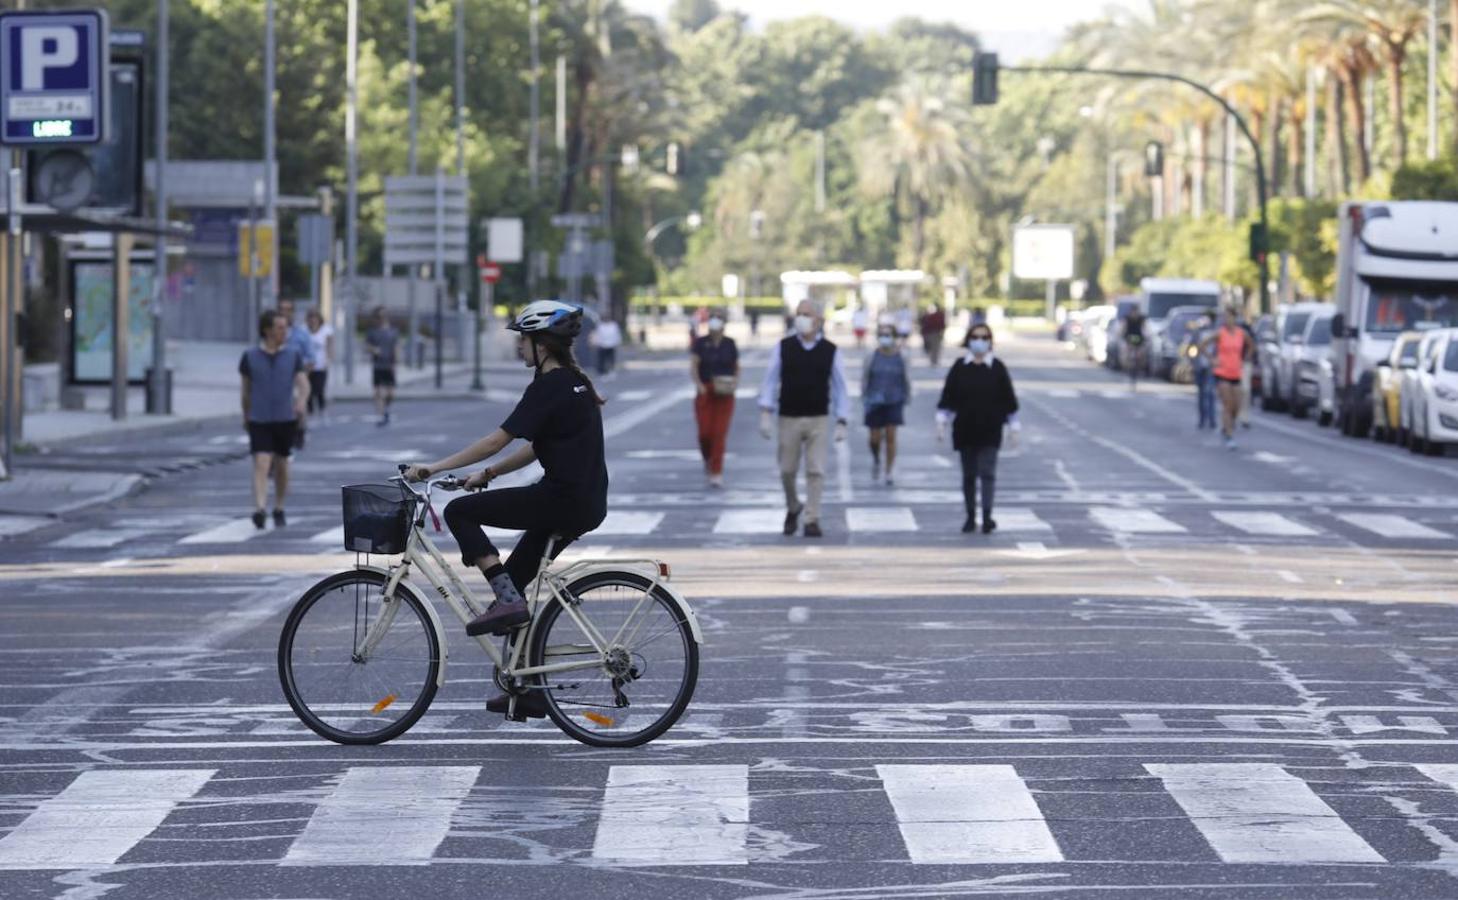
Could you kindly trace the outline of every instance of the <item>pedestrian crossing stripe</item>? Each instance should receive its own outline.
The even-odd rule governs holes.
[[[1138,508],[1110,507],[1095,507],[1089,510],[1090,517],[1099,525],[1113,532],[1122,534],[1145,533],[1187,533],[1186,528],[1150,510]]]
[[[1418,523],[1399,515],[1375,513],[1338,513],[1337,517],[1357,527],[1383,537],[1427,540],[1442,539],[1450,539],[1450,535]]]
[[[1061,819],[1048,817],[1036,791],[1011,764],[877,764],[875,770],[909,862],[915,865],[993,865],[1080,862],[1057,840]],[[1384,864],[1386,860],[1301,778],[1275,763],[1151,763],[1143,765],[1219,859],[1230,864]],[[590,851],[591,860],[604,865],[739,866],[755,861],[750,768],[742,763],[707,765],[610,765]],[[435,859],[459,818],[478,815],[464,810],[484,771],[481,766],[355,766],[336,777],[276,863],[287,866],[342,865],[424,865]],[[211,800],[201,795],[218,769],[102,770],[83,771],[56,795],[41,801],[0,840],[0,870],[74,870],[125,864],[126,855],[156,834],[173,813],[208,806]],[[1458,791],[1458,764],[1418,764],[1412,768],[1447,791]],[[5,797],[13,810],[27,798]],[[278,803],[276,794],[267,794],[259,803]],[[230,793],[230,806],[246,800]],[[1118,819],[1099,827],[1119,829]]]
[[[1252,535],[1293,537],[1294,536],[1312,536],[1318,534],[1316,530],[1277,513],[1269,512],[1239,511],[1214,511],[1210,514],[1220,522]]]

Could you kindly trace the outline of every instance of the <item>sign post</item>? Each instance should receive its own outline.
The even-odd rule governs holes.
[[[1052,224],[1016,225],[1013,234],[1013,275],[1021,280],[1046,280],[1045,314],[1051,321],[1055,315],[1057,281],[1070,280],[1074,273],[1075,226],[1070,225]]]
[[[472,391],[484,391],[482,375],[482,352],[481,343],[482,323],[484,315],[483,311],[493,303],[494,285],[501,277],[501,267],[487,260],[483,253],[476,258],[480,279],[480,291],[475,319],[475,333]]]
[[[435,278],[442,278],[444,264],[467,265],[468,225],[468,184],[465,176],[450,176],[439,170],[435,175],[392,176],[385,179],[385,223],[384,268],[388,274],[397,266],[407,267],[412,276],[408,286],[411,299],[409,334],[407,338],[408,352],[414,353],[417,341],[418,315],[414,301],[414,274],[422,266],[435,266]]]

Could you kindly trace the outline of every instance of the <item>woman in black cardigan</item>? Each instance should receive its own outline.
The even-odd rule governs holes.
[[[1005,365],[992,354],[992,329],[980,323],[970,328],[965,342],[966,352],[949,370],[938,405],[937,418],[938,441],[945,440],[947,422],[952,424],[953,447],[960,455],[967,517],[962,528],[964,534],[976,530],[978,480],[982,489],[983,534],[990,533],[997,527],[992,517],[997,461],[1004,425],[1008,426],[1015,447],[1020,426],[1017,416],[1018,405],[1011,378]]]

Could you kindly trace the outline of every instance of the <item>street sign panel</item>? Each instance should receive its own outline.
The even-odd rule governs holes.
[[[398,176],[385,178],[385,223],[384,264],[387,269],[397,266],[465,264],[468,260],[468,189],[466,177],[437,174],[427,176]]]
[[[1074,272],[1075,227],[1071,225],[1049,224],[1016,226],[1013,233],[1013,273],[1018,279],[1055,281],[1070,279]]]
[[[272,276],[273,266],[274,231],[275,225],[272,221],[261,220],[251,224],[247,221],[238,222],[238,255],[239,275],[245,278],[268,278]]]
[[[314,214],[299,215],[296,224],[299,262],[306,265],[321,265],[330,261],[334,234],[334,220],[332,215]]]
[[[13,146],[96,144],[106,140],[108,128],[110,48],[108,16],[102,9],[65,12],[13,11],[0,13],[0,121],[0,143]]]
[[[494,263],[486,263],[479,267],[480,278],[484,283],[495,284],[500,280],[501,274],[501,267]]]
[[[521,218],[491,218],[486,220],[488,258],[492,261],[500,263],[520,263],[523,259],[523,223]]]

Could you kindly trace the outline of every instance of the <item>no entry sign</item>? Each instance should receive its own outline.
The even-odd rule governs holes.
[[[480,279],[485,283],[494,284],[500,280],[501,274],[501,268],[497,263],[487,262],[479,266]]]

